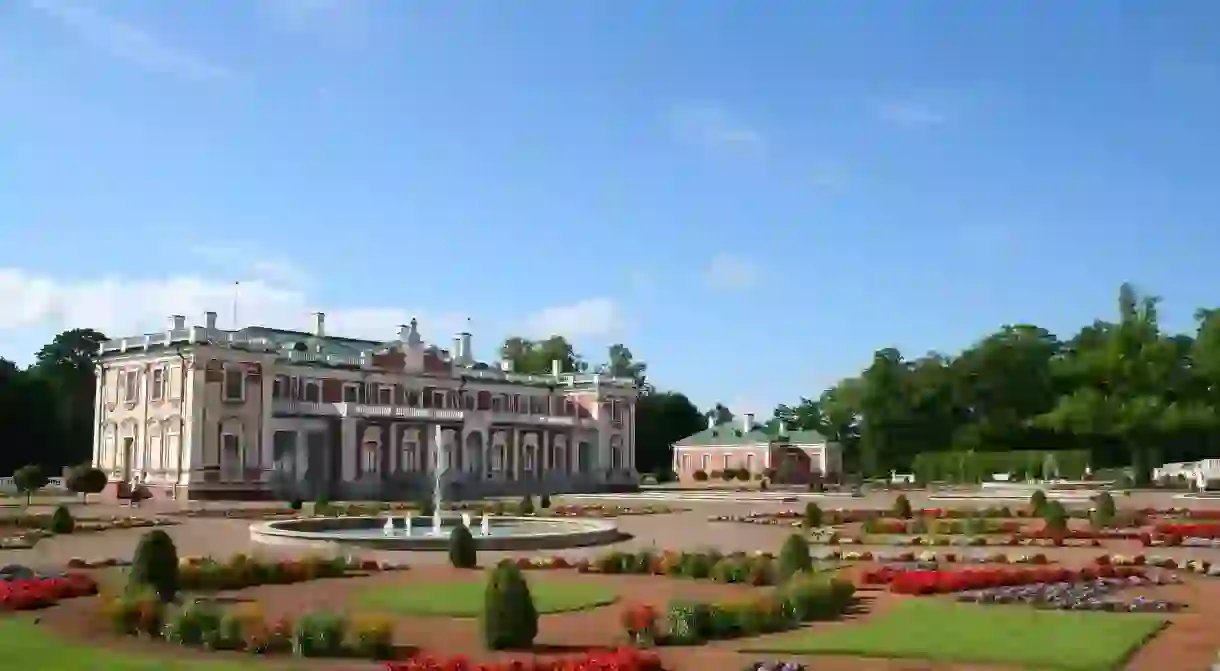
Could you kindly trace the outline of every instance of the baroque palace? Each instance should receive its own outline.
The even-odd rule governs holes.
[[[137,482],[155,496],[182,498],[291,498],[403,499],[430,495],[438,469],[447,498],[504,494],[607,490],[635,486],[635,383],[602,375],[564,373],[556,361],[550,374],[516,374],[507,360],[494,366],[473,360],[470,333],[459,333],[448,350],[423,343],[416,320],[399,327],[397,340],[378,342],[327,335],[324,314],[317,312],[312,333],[259,327],[217,329],[215,312],[207,312],[203,326],[187,326],[185,316],[171,316],[164,332],[110,340],[102,345],[98,363],[93,464],[110,475],[109,494],[121,494]]]

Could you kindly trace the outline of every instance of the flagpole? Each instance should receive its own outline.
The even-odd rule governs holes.
[[[233,329],[236,330],[239,328],[238,323],[238,303],[240,287],[240,281],[234,281],[234,289],[232,307],[232,319]]]

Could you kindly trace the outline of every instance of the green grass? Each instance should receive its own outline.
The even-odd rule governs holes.
[[[392,588],[382,587],[357,595],[357,605],[370,609],[400,615],[446,616],[451,617],[477,617],[483,610],[485,581],[482,576],[469,581],[415,584],[410,584]],[[602,586],[593,583],[567,580],[530,580],[530,591],[538,614],[550,614],[582,610],[610,604],[617,600],[617,595]]]
[[[16,669],[37,669],[41,671],[180,671],[243,671],[249,669],[250,664],[191,661],[171,661],[166,657],[121,652],[75,644],[55,636],[51,632],[27,619],[14,617],[0,617],[0,654],[3,660],[0,667]],[[167,648],[166,653],[172,655],[174,650]]]
[[[1162,627],[1165,621],[1152,615],[1041,611],[1019,606],[977,606],[926,598],[899,603],[892,611],[861,622],[774,638],[764,645],[747,648],[746,652],[781,654],[830,654],[886,658],[906,658],[955,663],[989,663],[1075,671],[1098,671],[1118,668],[1128,656]]]

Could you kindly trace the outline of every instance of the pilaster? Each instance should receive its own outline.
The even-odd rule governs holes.
[[[354,481],[356,477],[356,470],[358,431],[357,420],[350,418],[342,418],[341,423],[340,469],[342,482],[346,483]]]
[[[274,448],[273,398],[274,378],[271,362],[264,360],[260,368],[260,393],[261,397],[260,428],[259,443],[256,448],[263,471],[262,478],[266,482],[274,469]]]

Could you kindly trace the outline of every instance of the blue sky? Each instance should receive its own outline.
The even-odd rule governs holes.
[[[11,0],[0,5],[0,235],[0,354],[21,360],[63,326],[95,326],[115,335],[157,328],[168,314],[217,310],[230,320],[233,280],[240,280],[239,322],[302,327],[313,309],[327,310],[333,331],[390,339],[397,324],[416,314],[427,337],[445,344],[470,316],[479,353],[489,355],[506,333],[568,333],[591,359],[619,340],[648,362],[656,384],[685,391],[702,406],[719,400],[760,414],[858,371],[878,347],[955,351],[1005,322],[1034,322],[1065,335],[1096,316],[1110,316],[1120,281],[1163,296],[1168,326],[1188,329],[1194,308],[1217,305],[1220,192],[1220,4],[1209,1],[1069,3],[723,1],[495,2],[212,0],[208,2]]]

